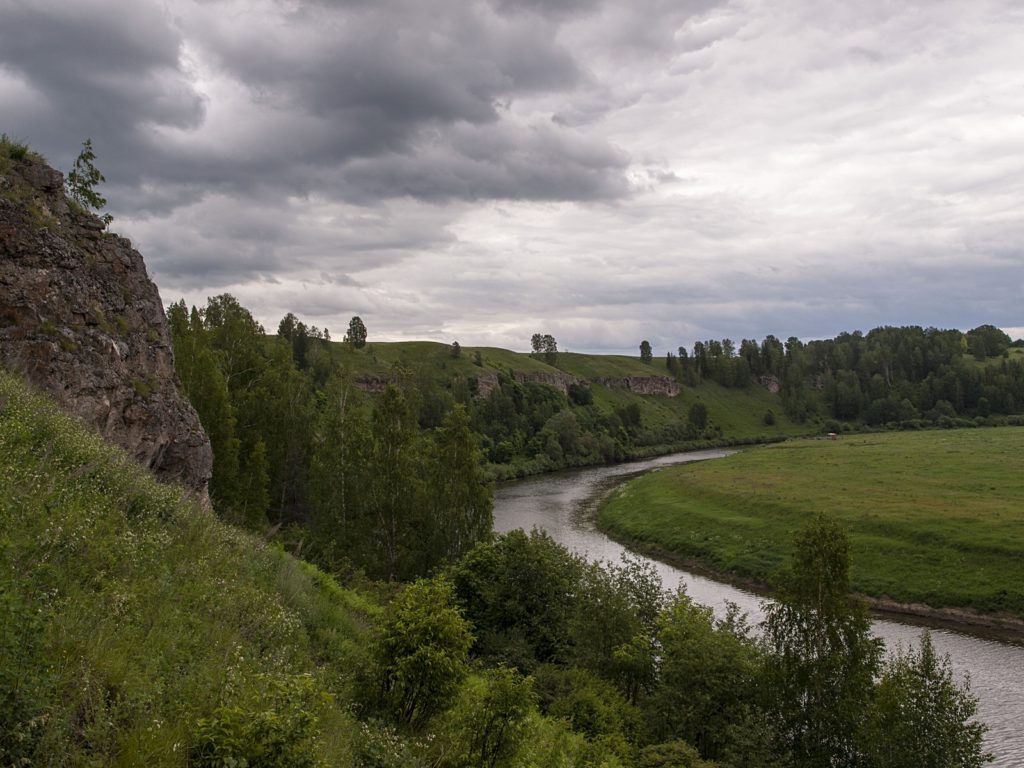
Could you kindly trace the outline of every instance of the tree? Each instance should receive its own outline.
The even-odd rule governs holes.
[[[918,651],[899,649],[887,662],[875,693],[860,740],[869,768],[977,768],[993,759],[983,748],[984,725],[973,720],[978,701],[969,693],[969,681],[962,686],[955,683],[948,655],[940,657],[936,653],[929,633],[924,631]]]
[[[836,768],[856,765],[859,754],[857,736],[871,697],[873,682],[880,665],[881,642],[870,635],[870,619],[865,604],[849,594],[849,557],[847,537],[835,522],[820,514],[797,535],[791,571],[779,601],[765,606],[764,638],[770,652],[766,670],[780,728],[798,764],[807,768]]]
[[[347,332],[345,336],[345,341],[355,348],[360,349],[365,346],[367,337],[367,330],[365,325],[359,316],[354,316],[350,321]]]
[[[749,716],[759,667],[755,647],[742,636],[733,633],[729,624],[715,621],[712,609],[696,604],[680,590],[658,617],[659,683],[646,705],[654,732],[660,739],[681,738],[696,746],[702,758],[718,758],[729,741],[731,730],[743,727]]]
[[[244,522],[236,513],[236,506],[239,475],[239,441],[236,435],[237,420],[230,399],[227,383],[212,349],[199,312],[194,306],[189,314],[183,300],[169,307],[168,312],[177,372],[184,390],[210,440],[213,457],[212,475],[209,486],[211,501],[216,512],[223,518],[236,523]]]
[[[407,587],[396,599],[373,651],[375,663],[376,704],[392,721],[416,729],[452,703],[463,680],[468,672],[467,655],[473,640],[469,625],[455,605],[452,584],[445,579],[420,580]]]
[[[478,635],[478,650],[481,654],[508,661],[528,670],[539,661],[566,661],[570,648],[570,623],[585,566],[583,559],[555,542],[546,532],[535,529],[528,534],[519,528],[496,537],[493,542],[480,543],[453,567],[453,579],[459,600]]]
[[[82,150],[76,159],[73,168],[67,175],[65,182],[66,193],[73,201],[84,209],[99,211],[106,205],[107,201],[95,190],[98,184],[106,181],[104,175],[94,166],[95,156],[90,139],[85,139]],[[109,225],[114,218],[109,214],[104,214],[101,218],[105,225]]]
[[[493,493],[481,467],[480,454],[464,407],[458,404],[447,415],[436,433],[429,470],[430,503],[434,509],[430,525],[433,530],[435,545],[428,554],[429,565],[455,561],[476,544],[489,536],[493,525]]]
[[[534,333],[531,338],[531,348],[533,356],[538,357],[542,355],[546,363],[553,366],[556,361],[557,357],[557,343],[554,337],[549,334]]]
[[[401,391],[390,384],[378,399],[371,422],[370,464],[373,468],[366,492],[366,499],[374,524],[374,536],[379,545],[379,567],[384,565],[384,574],[392,581],[405,575],[409,550],[422,550],[418,531],[423,528],[424,484],[422,479],[421,444],[416,417]]]
[[[653,359],[652,349],[650,344],[647,340],[643,340],[640,344],[640,361],[646,364],[651,364]]]
[[[322,563],[331,570],[338,570],[347,560],[361,567],[364,559],[374,563],[379,560],[379,555],[369,542],[370,526],[366,518],[363,497],[372,476],[369,460],[370,444],[369,418],[360,392],[340,375],[333,375],[321,392],[322,406],[313,430],[313,445],[310,470],[314,516],[313,525]]]
[[[518,751],[530,731],[530,716],[536,711],[532,677],[522,677],[517,670],[502,666],[483,670],[478,681],[468,684],[463,695],[450,716],[456,733],[454,754],[443,761],[442,765],[463,768],[492,768],[515,765]]]
[[[1011,346],[1011,339],[1004,331],[989,324],[985,324],[971,330],[965,334],[969,351],[979,360],[983,360],[988,356],[996,356],[1001,355]]]
[[[708,410],[706,406],[703,402],[697,401],[692,404],[688,411],[688,431],[691,437],[698,437],[704,432],[708,425]]]
[[[461,346],[458,341],[453,341],[450,348],[450,355],[454,358],[458,359],[461,355]]]

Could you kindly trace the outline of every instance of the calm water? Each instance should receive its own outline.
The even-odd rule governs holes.
[[[591,519],[596,502],[610,489],[631,476],[669,465],[726,456],[729,451],[705,451],[671,455],[636,463],[563,472],[501,485],[495,497],[495,530],[502,532],[516,528],[542,528],[564,546],[595,560],[618,561],[625,549],[596,530]],[[972,692],[979,698],[979,717],[990,726],[986,747],[997,756],[993,766],[1024,766],[1024,646],[975,636],[953,630],[933,627],[931,633],[937,652],[949,654],[956,674],[970,676]],[[756,624],[762,616],[758,595],[652,560],[666,588],[671,589],[682,583],[693,600],[712,607],[721,615],[728,600],[741,606]],[[918,641],[920,626],[886,620],[875,620],[873,629],[889,648]]]

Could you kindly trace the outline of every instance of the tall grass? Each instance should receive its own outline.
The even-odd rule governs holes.
[[[210,722],[227,729],[232,721],[224,712],[271,713],[286,721],[290,713],[311,712],[313,723],[297,747],[316,761],[345,761],[348,739],[338,737],[356,728],[345,707],[353,669],[361,664],[367,629],[379,609],[309,566],[217,520],[172,488],[157,484],[121,452],[105,444],[9,374],[0,375],[0,764],[63,765],[184,765]],[[242,717],[248,728],[260,718]]]

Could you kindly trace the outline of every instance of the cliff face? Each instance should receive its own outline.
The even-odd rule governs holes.
[[[143,260],[127,239],[106,232],[100,219],[70,207],[63,193],[63,174],[32,160],[13,161],[5,158],[0,166],[0,364],[21,374],[111,441],[121,446],[164,481],[180,483],[205,500],[213,461],[210,443],[187,399],[178,391],[169,330],[157,288],[148,277]]]
[[[531,382],[544,384],[553,387],[566,394],[570,386],[575,383],[579,383],[578,379],[570,374],[549,372],[533,372],[515,371],[514,376],[516,381],[523,383]]]
[[[626,389],[635,394],[648,395],[661,395],[669,397],[676,397],[681,392],[677,380],[664,376],[627,376],[625,377],[598,377],[593,379],[593,383],[600,384],[610,388],[619,388]]]

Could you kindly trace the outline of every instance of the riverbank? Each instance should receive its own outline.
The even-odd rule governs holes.
[[[545,458],[538,458],[531,461],[512,464],[485,464],[485,473],[490,481],[499,483],[512,481],[570,470],[620,466],[632,463],[676,454],[780,443],[792,438],[782,435],[764,435],[744,438],[723,438],[711,440],[698,440],[642,447],[632,450],[621,461],[607,462],[585,462],[556,464]]]
[[[1024,429],[1008,428],[981,432],[895,433],[858,436],[837,441],[801,440],[745,452],[726,460],[674,468],[650,474],[618,488],[601,504],[596,517],[599,528],[620,543],[676,565],[763,593],[779,582],[793,534],[809,516],[825,510],[841,522],[851,538],[852,588],[867,597],[878,615],[909,617],[1024,638],[1024,481],[1016,467],[1024,445]]]
[[[935,607],[920,603],[901,603],[890,598],[858,594],[867,604],[872,615],[877,618],[916,624],[930,628],[944,628],[1002,641],[1024,644],[1024,619],[1015,616],[985,614],[965,609]],[[598,531],[628,550],[687,572],[730,585],[768,599],[772,597],[775,590],[769,583],[710,568],[699,559],[683,556],[648,542],[620,535],[594,522]]]

